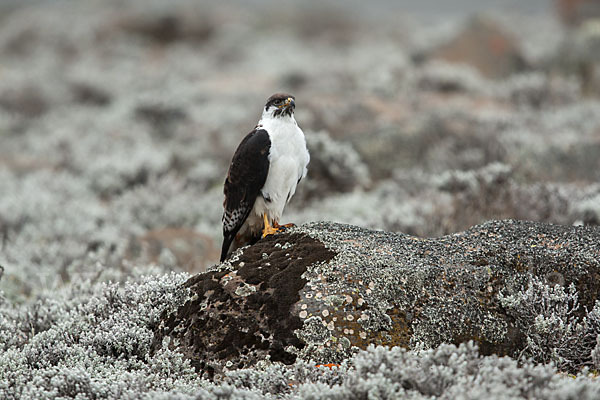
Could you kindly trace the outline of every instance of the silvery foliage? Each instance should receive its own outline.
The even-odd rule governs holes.
[[[371,347],[338,366],[316,366],[312,362],[298,361],[290,366],[266,362],[252,369],[230,371],[218,383],[199,380],[194,370],[181,354],[170,350],[167,342],[152,355],[149,351],[154,327],[161,312],[173,309],[185,299],[186,293],[180,286],[187,276],[183,273],[159,277],[148,277],[122,285],[81,283],[57,296],[42,298],[33,304],[19,309],[11,308],[4,302],[0,307],[0,334],[5,345],[0,354],[0,396],[7,399],[72,397],[82,399],[121,398],[184,399],[345,399],[376,398],[445,399],[490,397],[495,399],[566,398],[593,399],[600,395],[600,384],[582,374],[575,379],[559,374],[552,365],[536,365],[527,360],[521,364],[509,357],[481,356],[475,344],[443,345],[438,348],[417,352],[399,348]]]
[[[552,365],[537,365],[527,361],[519,365],[517,361],[508,357],[481,356],[473,342],[458,346],[444,345],[437,348],[419,352],[409,351],[401,348],[369,347],[344,364],[329,369],[299,362],[290,367],[270,366],[263,370],[244,370],[228,374],[224,382],[229,389],[233,387],[256,391],[268,398],[272,397],[295,399],[359,399],[368,398],[379,399],[396,398],[419,399],[475,399],[486,397],[497,399],[517,399],[540,398],[565,399],[574,397],[591,400],[600,394],[600,385],[582,374],[574,379],[558,374]],[[232,391],[232,398],[242,398],[249,393]]]
[[[519,329],[526,334],[526,346],[519,355],[519,359],[530,358],[537,362],[544,363],[553,362],[559,370],[568,371],[577,371],[584,367],[599,367],[598,358],[598,343],[600,332],[600,302],[596,302],[595,306],[590,310],[585,309],[579,302],[579,296],[574,284],[564,287],[560,285],[550,286],[538,278],[534,276],[529,282],[526,289],[512,294],[500,292],[498,296],[502,306],[506,308],[509,315],[513,316]]]
[[[323,367],[316,368],[309,364],[298,362],[290,368],[271,366],[263,370],[247,370],[230,373],[225,381],[227,385],[256,390],[265,395],[278,394],[279,398],[302,399],[357,399],[370,398],[377,399],[396,398],[419,399],[475,399],[485,397],[497,399],[516,399],[539,398],[568,399],[571,395],[583,399],[592,399],[600,394],[600,385],[582,375],[573,379],[556,373],[556,369],[549,365],[537,365],[527,361],[519,365],[517,361],[508,357],[481,356],[473,342],[458,346],[444,345],[437,348],[419,352],[409,351],[401,348],[369,347],[347,362],[330,370]]]
[[[212,237],[218,237],[221,195],[220,190],[204,191],[202,187],[187,185],[185,179],[170,174],[160,177],[151,177],[145,185],[132,188],[107,200],[97,196],[88,185],[89,181],[71,173],[44,170],[22,176],[0,170],[0,179],[3,183],[3,194],[0,198],[0,265],[5,266],[5,277],[0,283],[0,287],[8,298],[22,300],[41,289],[59,287],[76,277],[103,280],[124,280],[131,272],[132,266],[124,261],[130,238],[142,235],[150,230],[173,226],[190,228],[207,233]],[[194,207],[198,202],[209,205],[204,207]]]
[[[592,351],[591,356],[592,354],[592,359],[594,366],[595,370],[600,370],[600,334],[596,336],[596,345]]]
[[[414,76],[418,88],[422,90],[438,90],[444,92],[450,92],[455,91],[459,92],[482,93],[486,91],[486,83],[474,68],[464,65],[435,60],[425,64],[421,69],[415,71]]]
[[[366,187],[370,182],[370,177],[368,168],[361,159],[360,156],[350,143],[335,140],[325,131],[315,132],[307,131],[306,136],[307,146],[311,155],[311,170],[315,170],[316,174],[321,174],[326,173],[326,178],[330,180],[326,185],[335,185],[335,189],[342,191],[349,191],[357,187]],[[322,182],[321,186],[326,186]]]
[[[279,76],[280,65],[269,61],[275,49],[283,60],[292,58],[312,86],[346,95],[347,101],[355,92],[402,96],[426,107],[426,117],[437,112],[418,97],[415,87],[448,88],[514,102],[519,108],[496,107],[467,109],[467,127],[477,122],[475,133],[498,139],[506,151],[505,165],[522,165],[535,176],[547,170],[534,161],[541,160],[568,172],[563,159],[592,172],[583,158],[569,156],[577,146],[590,149],[589,165],[596,166],[594,147],[600,113],[597,100],[580,101],[578,85],[533,72],[496,85],[460,67],[432,64],[422,71],[409,60],[409,49],[383,31],[375,47],[372,40],[356,41],[359,47],[351,48],[351,65],[346,52],[337,53],[314,42],[285,35],[285,54],[279,54],[281,38],[270,29],[258,36],[234,19],[216,29],[210,46],[180,43],[167,49],[150,76],[140,72],[140,64],[147,59],[141,40],[122,34],[113,12],[101,4],[81,3],[62,6],[29,7],[2,19],[2,96],[29,86],[47,106],[46,114],[34,119],[0,109],[2,164],[0,168],[0,263],[4,268],[0,306],[0,397],[5,398],[161,398],[168,399],[259,398],[353,398],[387,396],[414,398],[599,398],[598,384],[583,377],[572,379],[559,376],[553,368],[524,362],[521,367],[508,358],[480,357],[471,346],[446,346],[420,353],[371,348],[333,371],[300,362],[290,367],[270,364],[260,369],[231,372],[220,385],[199,381],[189,363],[165,345],[152,355],[147,351],[159,313],[176,305],[184,294],[178,287],[186,275],[171,275],[144,279],[123,258],[129,237],[170,225],[187,226],[218,238],[222,196],[220,185],[233,148],[257,111],[247,105],[259,100],[252,94],[216,87],[213,78],[233,48],[247,48],[234,63],[249,76]],[[448,208],[452,200],[446,192],[410,196],[396,181],[387,180],[373,186],[373,190],[329,197],[311,204],[310,221],[326,218],[375,227],[431,234],[436,210]],[[563,349],[557,354],[572,362],[561,343],[570,338],[562,321],[571,321],[571,315],[551,307],[536,311],[533,299],[519,303],[534,316],[559,315],[555,321],[563,334],[557,343],[545,343],[539,329],[531,333],[534,345]],[[162,101],[185,117],[167,128],[140,120],[136,110]],[[102,108],[74,104],[69,89],[75,80],[105,91],[112,101]],[[600,342],[597,337],[582,341],[579,330],[573,329],[575,342],[600,369]],[[333,132],[337,124],[355,113],[342,114],[329,108],[323,128]],[[440,121],[455,121],[462,113],[453,101],[441,109]],[[126,17],[160,4],[171,13],[174,8],[154,0],[137,2],[137,10],[122,10]],[[339,160],[342,169],[356,162],[351,158],[341,158],[335,142],[323,159]],[[394,132],[413,132],[414,114],[404,123],[392,126]],[[584,207],[597,215],[599,199],[595,195]],[[462,157],[479,160],[471,141]],[[23,45],[21,56],[7,52],[10,43]],[[78,55],[67,61],[64,51],[70,48]],[[109,56],[110,69],[97,61]],[[65,11],[76,16],[64,25]],[[121,285],[101,282],[126,280],[131,282]],[[360,126],[361,112],[350,124]],[[156,274],[168,269],[157,265]],[[436,163],[444,161],[433,152]],[[224,163],[216,168],[214,159]]]
[[[17,307],[3,300],[0,306],[0,398],[53,398],[62,396],[84,398],[117,398],[154,390],[165,391],[175,390],[184,392],[199,387],[199,378],[183,355],[168,349],[165,343],[152,354],[150,348],[161,313],[172,311],[185,300],[187,293],[181,286],[188,274],[174,274],[141,277],[137,282],[92,284],[88,281],[75,283],[58,293],[46,293],[30,304]]]
[[[537,108],[557,106],[563,106],[574,103],[582,93],[578,83],[575,79],[563,77],[552,77],[546,74],[539,72],[526,72],[528,73],[517,74],[498,84],[495,90],[500,97],[519,105],[525,109],[530,108]]]

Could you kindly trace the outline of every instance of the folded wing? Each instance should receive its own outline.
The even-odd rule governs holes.
[[[268,133],[263,129],[255,129],[244,138],[234,154],[224,186],[225,198],[224,202],[223,225],[223,242],[221,256],[221,261],[225,260],[230,246],[236,235],[246,220],[255,203],[256,199],[265,183],[269,169],[269,154],[271,143]]]

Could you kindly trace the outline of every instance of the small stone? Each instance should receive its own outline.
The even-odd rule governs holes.
[[[339,344],[343,349],[347,349],[350,348],[351,344],[350,340],[348,338],[344,337],[343,337],[339,339]]]
[[[245,297],[250,295],[256,292],[256,287],[254,286],[244,283],[237,288],[236,287],[235,294],[241,297]]]
[[[302,311],[299,313],[299,317],[303,319],[307,318],[307,311]]]
[[[329,311],[327,310],[323,310],[322,313],[323,317],[325,317],[329,316]]]

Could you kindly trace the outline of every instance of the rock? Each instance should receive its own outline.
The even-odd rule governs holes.
[[[190,299],[175,313],[163,316],[155,335],[155,345],[168,338],[170,345],[182,352],[203,375],[211,377],[226,370],[252,366],[266,359],[291,364],[298,358],[319,363],[338,363],[372,344],[411,348],[434,347],[442,343],[460,343],[472,340],[478,343],[483,354],[516,355],[525,348],[527,328],[516,323],[519,316],[504,309],[498,297],[522,292],[532,278],[576,287],[582,307],[590,311],[597,300],[600,287],[600,229],[507,220],[487,222],[461,233],[434,239],[425,239],[402,234],[368,230],[354,226],[323,222],[304,225],[265,239],[234,254],[232,259],[190,279],[185,285],[190,291]]]
[[[166,228],[151,231],[142,236],[132,239],[129,244],[125,259],[156,263],[171,264],[170,267],[175,267],[190,272],[198,272],[205,271],[207,266],[219,258],[219,254],[213,240],[207,236],[189,229],[181,228]]]
[[[470,65],[477,69],[482,75],[491,78],[502,78],[523,70],[525,66],[525,62],[517,43],[515,39],[506,32],[494,21],[486,17],[478,16],[471,20],[463,31],[446,43],[431,52],[431,57],[455,63],[461,63]]]
[[[303,324],[298,312],[293,311],[301,298],[302,291],[307,282],[302,276],[309,266],[329,261],[335,254],[318,241],[305,234],[285,234],[270,237],[245,250],[241,257],[235,257],[235,267],[227,262],[208,272],[194,276],[184,285],[190,289],[192,297],[173,315],[164,320],[155,338],[155,343],[160,343],[165,335],[179,339],[182,344],[179,348],[198,370],[212,376],[214,371],[222,372],[224,368],[233,369],[251,366],[268,357],[273,361],[280,361],[290,365],[297,357],[287,349],[291,347],[299,349],[305,346],[302,341],[295,333]]]

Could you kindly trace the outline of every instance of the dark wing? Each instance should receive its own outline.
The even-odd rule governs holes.
[[[224,188],[225,198],[224,202],[223,225],[223,234],[224,238],[222,247],[221,262],[226,258],[231,243],[247,218],[254,205],[256,199],[265,183],[269,169],[269,162],[268,158],[271,142],[267,132],[263,129],[255,129],[244,138],[238,147],[233,157],[225,183]]]

